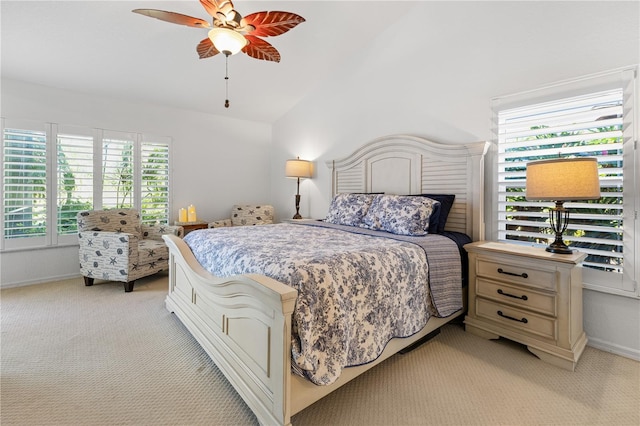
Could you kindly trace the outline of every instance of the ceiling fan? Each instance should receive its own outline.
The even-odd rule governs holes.
[[[236,11],[231,0],[199,0],[206,11],[212,18],[211,23],[206,20],[173,12],[154,9],[134,9],[132,12],[147,16],[168,22],[198,28],[209,28],[208,37],[199,42],[196,49],[200,59],[211,57],[221,53],[227,57],[241,51],[256,59],[276,62],[280,62],[280,54],[276,48],[260,37],[271,37],[280,35],[295,27],[300,23],[305,22],[304,18],[294,13],[279,11],[265,11],[253,13],[244,17]],[[225,102],[225,107],[229,106],[228,98]],[[228,74],[225,78],[228,83]]]

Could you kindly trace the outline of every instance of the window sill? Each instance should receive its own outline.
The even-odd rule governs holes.
[[[45,246],[38,246],[20,247],[16,247],[0,249],[0,253],[11,253],[32,251],[47,250],[63,248],[72,247],[79,247],[78,243],[62,243],[57,245]]]
[[[589,283],[583,282],[583,289],[584,289],[596,292],[608,294],[636,299],[640,299],[640,295],[637,290],[630,290],[618,289]]]

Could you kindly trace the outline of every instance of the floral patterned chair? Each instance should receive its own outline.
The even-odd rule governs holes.
[[[78,230],[80,271],[87,287],[93,285],[95,278],[123,282],[125,292],[131,292],[136,279],[147,276],[168,268],[168,248],[162,239],[162,234],[171,234],[182,237],[184,233],[182,226],[152,225],[142,224],[139,212],[134,209],[113,209],[109,210],[92,210],[79,212],[77,216]]]
[[[270,205],[261,204],[257,205],[234,205],[231,213],[231,217],[226,219],[214,221],[208,224],[209,228],[236,226],[259,225],[274,223],[274,208]]]

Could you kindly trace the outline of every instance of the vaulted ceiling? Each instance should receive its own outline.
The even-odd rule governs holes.
[[[231,56],[228,63],[230,108],[225,109],[225,58],[221,55],[201,60],[196,53],[196,46],[207,34],[207,30],[172,24],[132,13],[131,9],[148,8],[172,11],[209,20],[209,16],[197,0],[167,1],[154,0],[120,1],[4,1],[0,2],[1,24],[1,67],[2,77],[98,96],[172,107],[254,121],[273,122],[287,112],[340,64],[397,20],[411,8],[411,2],[355,1],[252,1],[234,0],[235,8],[244,15],[263,10],[282,10],[297,13],[307,20],[284,35],[267,39],[280,51],[283,60],[279,63],[256,60],[242,54]]]

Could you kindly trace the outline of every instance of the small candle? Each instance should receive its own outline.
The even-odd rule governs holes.
[[[185,208],[180,208],[179,211],[179,222],[187,222],[187,212]]]
[[[196,222],[197,220],[196,211],[194,205],[189,205],[188,208],[187,212],[188,222]]]

